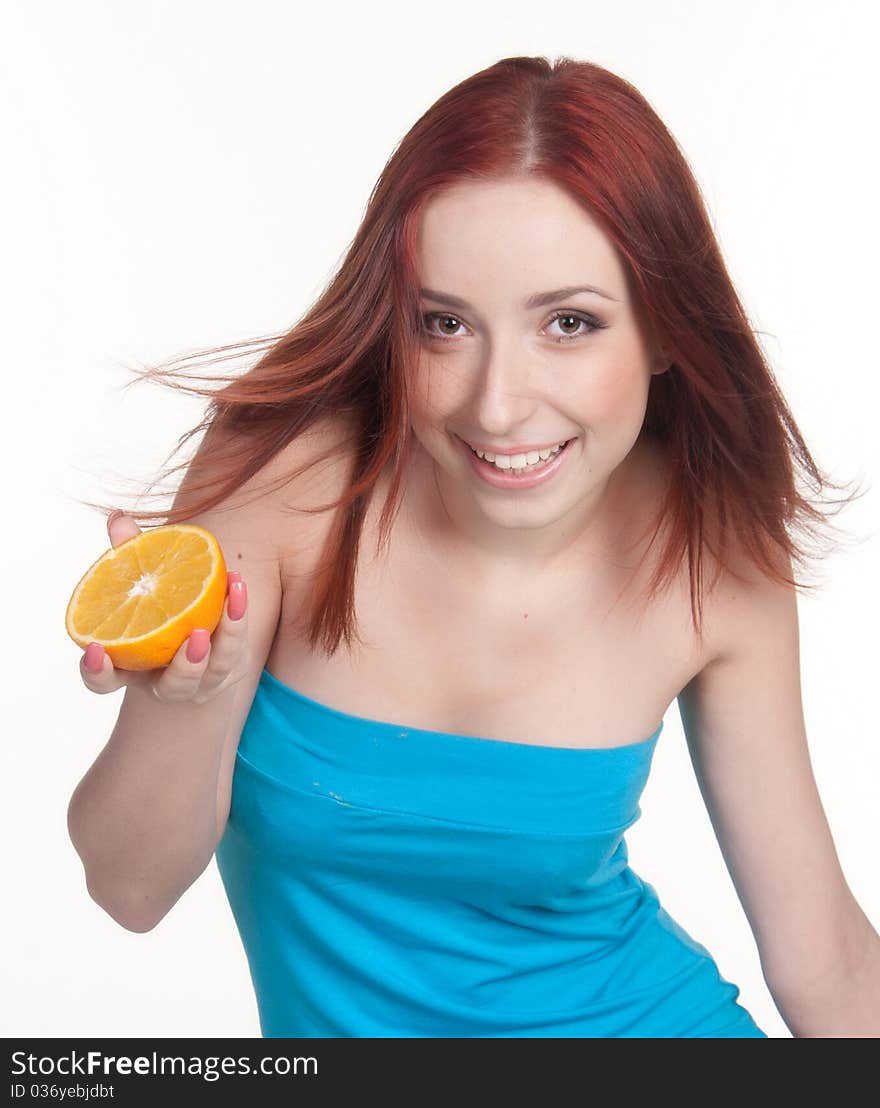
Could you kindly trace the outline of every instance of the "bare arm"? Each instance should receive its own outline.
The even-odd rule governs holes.
[[[128,930],[145,931],[154,926],[207,867],[222,833],[226,818],[220,819],[221,772],[234,752],[275,634],[282,605],[278,554],[271,536],[272,517],[267,502],[253,499],[250,483],[237,493],[235,506],[224,503],[188,521],[212,530],[219,540],[229,568],[239,571],[248,588],[247,612],[241,621],[230,621],[227,606],[212,639],[211,652],[201,664],[188,664],[182,651],[172,664],[179,667],[178,681],[214,679],[218,687],[229,670],[230,653],[238,648],[237,641],[246,636],[245,675],[205,702],[161,702],[143,687],[128,685],[110,739],[74,791],[68,809],[68,834],[84,865],[88,894]],[[238,506],[237,499],[248,495],[249,504]],[[211,448],[206,438],[198,454]],[[285,463],[279,457],[265,469]],[[177,497],[186,496],[186,479]]]
[[[755,578],[739,584],[727,584],[720,611],[725,649],[679,694],[679,707],[697,779],[722,852],[758,945],[765,980],[785,1021],[796,1036],[880,1035],[880,938],[851,892],[843,873],[812,770],[801,699],[798,616],[795,592],[788,587]]]

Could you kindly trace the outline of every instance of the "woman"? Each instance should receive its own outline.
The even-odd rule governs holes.
[[[450,90],[416,123],[387,164],[342,269],[313,309],[213,401],[207,437],[165,522],[194,521],[212,530],[253,587],[247,614],[238,582],[212,644],[198,635],[151,684],[152,702],[129,688],[103,774],[84,779],[79,809],[126,811],[114,841],[115,878],[90,881],[90,892],[132,930],[154,927],[215,854],[249,961],[264,1036],[766,1037],[705,948],[681,928],[629,865],[626,844],[670,702],[677,697],[693,762],[721,847],[757,942],[766,982],[793,1035],[871,1035],[880,1031],[880,940],[844,880],[811,771],[799,689],[795,560],[804,556],[795,538],[824,517],[795,487],[797,466],[825,486],[758,346],[728,275],[692,174],[668,131],[636,89],[601,67],[568,59],[507,58]],[[138,766],[139,803],[126,804],[122,748],[132,782],[137,734],[172,733],[165,768]],[[80,813],[73,842],[98,874],[99,850]],[[128,682],[101,658],[87,685],[101,692]],[[109,524],[114,544],[139,531],[132,514]],[[175,766],[174,805],[159,798],[161,773]],[[210,797],[196,746],[211,757]],[[142,801],[153,771],[157,805]]]

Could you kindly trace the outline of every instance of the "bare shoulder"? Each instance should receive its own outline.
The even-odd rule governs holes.
[[[354,421],[341,413],[323,417],[306,433],[296,438],[273,459],[273,475],[282,481],[265,506],[267,524],[272,530],[283,584],[306,577],[316,562],[333,517],[333,504],[343,493],[353,471],[357,434]]]
[[[703,611],[703,643],[696,648],[700,670],[716,666],[747,651],[754,653],[757,640],[787,644],[788,650],[797,632],[797,613],[796,592],[793,586],[775,578],[755,562],[734,530],[728,540],[722,566],[716,533],[702,547]],[[643,443],[641,468],[637,470],[648,510],[655,511],[661,507],[672,476],[671,459],[666,445],[649,439]],[[778,578],[793,578],[791,557],[775,544],[767,553]],[[690,613],[690,579],[688,560],[684,558],[676,584],[675,595]],[[665,545],[665,524],[661,518],[658,551]]]
[[[247,546],[253,552],[260,551],[260,561],[280,567],[289,552],[291,532],[308,530],[307,522],[311,517],[305,510],[317,507],[333,494],[338,496],[336,474],[352,456],[345,448],[352,435],[351,425],[340,416],[328,416],[317,421],[307,430],[280,449],[234,491],[223,498],[220,503],[199,515],[199,521],[209,527],[223,519],[223,534]],[[244,438],[216,427],[209,429],[182,483],[174,506],[186,505],[199,480],[207,474],[216,479],[217,473],[227,473],[241,463]],[[282,518],[288,519],[297,514],[303,523],[285,527]]]
[[[707,665],[717,666],[754,655],[760,650],[785,650],[790,653],[797,650],[798,628],[797,592],[793,585],[776,578],[755,562],[738,542],[726,555],[726,564],[719,574],[717,559],[711,554],[706,554],[706,580],[710,583],[717,577],[717,582],[706,598],[708,652]],[[791,557],[783,550],[775,545],[769,552],[770,562],[779,577],[794,578]]]

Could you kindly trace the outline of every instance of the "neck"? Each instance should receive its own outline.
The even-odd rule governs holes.
[[[600,568],[614,562],[622,538],[621,531],[633,514],[622,502],[637,460],[636,447],[600,488],[593,490],[565,516],[554,520],[551,527],[513,528],[496,526],[487,521],[466,489],[454,486],[418,442],[414,440],[412,460],[404,499],[414,528],[421,541],[433,547],[442,562],[457,565],[474,582],[510,587],[548,586],[549,579],[582,578],[586,567]]]

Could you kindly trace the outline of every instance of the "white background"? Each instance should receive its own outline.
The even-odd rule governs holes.
[[[826,3],[570,2],[541,6],[512,0],[432,6],[375,4],[338,10],[259,0],[236,4],[204,0],[128,4],[83,0],[75,5],[39,2],[7,8],[0,58],[2,272],[5,501],[2,784],[4,1036],[257,1036],[260,1030],[246,962],[214,862],[154,931],[127,933],[91,901],[65,825],[69,796],[110,735],[123,693],[95,697],[79,681],[79,649],[65,636],[63,617],[72,586],[108,543],[104,518],[76,500],[135,496],[202,413],[202,401],[169,390],[137,386],[120,396],[131,367],[286,329],[301,315],[335,269],[355,232],[374,182],[395,145],[423,112],[450,86],[507,55],[567,55],[605,65],[639,87],[679,140],[702,186],[732,275],[814,457],[838,479],[864,479],[871,491],[837,519],[858,540],[821,565],[822,592],[800,600],[804,705],[814,769],[847,880],[875,926],[880,918],[875,851],[880,752],[875,721],[878,522],[876,179],[872,159],[876,61],[869,0],[841,4],[830,19]],[[789,1037],[761,976],[757,951],[703,807],[673,701],[642,802],[642,820],[627,834],[631,862],[678,921],[708,947],[756,1020],[770,1036]]]

